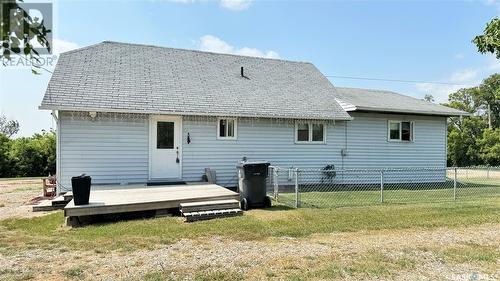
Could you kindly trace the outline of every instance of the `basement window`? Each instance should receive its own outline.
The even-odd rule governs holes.
[[[234,118],[219,118],[217,124],[217,137],[218,139],[229,140],[235,140],[237,135],[237,120]]]
[[[302,122],[297,122],[295,128],[295,143],[324,143],[326,134],[326,126],[322,123],[314,123],[310,122],[306,123]]]
[[[414,122],[410,121],[399,121],[389,120],[388,123],[388,140],[391,141],[398,141],[409,142],[413,141],[413,137],[414,131],[413,133]]]

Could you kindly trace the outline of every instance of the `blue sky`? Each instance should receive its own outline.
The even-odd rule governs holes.
[[[437,81],[455,83],[461,85],[447,85],[423,83],[403,83],[337,78],[329,78],[335,86],[371,88],[391,90],[419,98],[428,93],[434,95],[439,103],[446,101],[447,94],[461,87],[476,85],[490,74],[500,71],[500,62],[491,55],[480,55],[471,42],[472,38],[483,31],[485,24],[500,13],[500,1],[494,0],[472,1],[274,1],[222,0],[216,1],[190,0],[158,1],[58,1],[54,3],[55,21],[54,25],[55,49],[60,52],[108,40],[260,56],[312,62],[326,75],[366,77],[426,81]],[[49,112],[37,110],[50,77],[50,73],[34,76],[27,67],[0,67],[0,112],[21,122],[21,137],[53,126]]]

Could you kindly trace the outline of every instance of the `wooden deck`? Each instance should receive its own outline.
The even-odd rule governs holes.
[[[118,186],[114,187],[110,187],[105,190],[92,190],[90,196],[89,205],[83,205],[75,206],[73,200],[68,203],[64,209],[65,216],[70,217],[132,212],[178,208],[180,203],[234,199],[239,200],[239,194],[216,184],[188,184],[186,185],[148,186],[140,185],[122,187]]]

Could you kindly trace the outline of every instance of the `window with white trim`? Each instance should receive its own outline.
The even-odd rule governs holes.
[[[234,118],[219,118],[217,122],[217,137],[218,139],[222,139],[233,140],[237,138],[237,120]]]
[[[413,126],[414,128],[414,122],[410,121],[401,121],[389,120],[388,123],[388,140],[391,141],[398,141],[409,142],[413,141],[414,136]]]
[[[321,123],[305,122],[297,122],[295,128],[295,142],[300,143],[324,143],[326,136],[326,128],[325,124]]]

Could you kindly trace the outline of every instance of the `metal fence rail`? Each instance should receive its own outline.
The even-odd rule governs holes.
[[[488,197],[500,196],[500,167],[460,167],[438,168],[399,168],[377,169],[351,169],[337,170],[315,169],[283,168],[272,166],[271,165],[267,185],[268,194],[274,198],[279,203],[295,207],[315,207],[324,208],[344,206],[355,206],[388,203],[417,203],[460,200]]]

